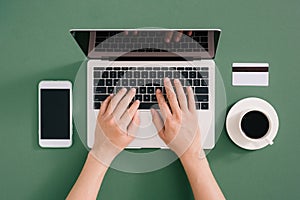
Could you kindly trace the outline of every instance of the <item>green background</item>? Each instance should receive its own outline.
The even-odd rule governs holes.
[[[149,27],[182,28],[222,28],[222,33],[216,59],[226,86],[228,109],[238,100],[250,96],[256,96],[268,100],[277,110],[280,121],[280,129],[273,146],[257,151],[247,151],[239,148],[231,141],[224,130],[215,148],[208,156],[212,170],[227,199],[273,199],[300,199],[298,180],[300,176],[299,145],[300,137],[298,125],[299,117],[299,67],[300,1],[258,0],[247,1],[233,0],[229,1],[177,0],[170,1],[160,0],[142,1],[137,0],[123,1],[119,0],[103,1],[98,0],[86,1],[43,1],[39,0],[17,1],[0,0],[0,7],[0,135],[0,156],[0,199],[61,199],[65,198],[75,181],[83,165],[87,152],[75,131],[72,148],[66,149],[41,149],[38,145],[37,83],[43,79],[69,79],[73,81],[79,66],[84,57],[67,30],[73,28],[126,28]],[[142,174],[131,174],[110,169],[106,175],[99,195],[100,199],[194,199],[189,184],[181,164],[178,161],[165,168],[154,172]],[[270,62],[270,87],[231,87],[231,66],[232,62]]]

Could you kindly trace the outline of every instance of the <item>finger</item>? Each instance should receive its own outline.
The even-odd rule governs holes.
[[[156,95],[158,103],[159,106],[163,117],[165,119],[170,116],[172,115],[170,110],[161,91],[162,90],[158,89],[156,91]]]
[[[177,78],[176,80],[175,78],[174,83],[176,90],[177,95],[180,106],[180,107],[183,111],[187,111],[188,110],[187,99],[182,86],[179,80]]]
[[[166,31],[165,38],[165,42],[168,43],[171,41],[173,35],[173,31],[168,31],[167,33]]]
[[[180,41],[183,34],[183,31],[179,31],[176,33],[176,37],[174,39],[175,42],[179,42]]]
[[[112,114],[112,113],[115,109],[119,102],[123,97],[126,93],[127,89],[126,88],[122,88],[117,94],[112,97],[105,113],[105,114],[109,115]]]
[[[102,103],[102,104],[99,111],[99,115],[103,115],[105,112],[108,106],[111,99],[112,95],[109,95]]]
[[[135,136],[139,127],[140,123],[139,113],[138,111],[134,114],[133,118],[128,127],[128,135],[133,136]]]
[[[152,119],[153,123],[157,130],[159,136],[164,140],[165,136],[164,132],[165,130],[164,126],[163,121],[160,115],[156,110],[152,109],[151,108]]]
[[[119,103],[116,108],[113,112],[113,116],[114,115],[116,119],[120,119],[121,117],[124,113],[134,96],[135,96],[136,90],[135,88],[132,88],[123,98]]]
[[[136,36],[138,33],[138,31],[133,31],[133,35]]]
[[[138,100],[136,100],[127,110],[120,118],[120,122],[123,126],[127,128],[127,127],[132,120],[133,117],[137,111],[140,104],[140,101]]]
[[[192,31],[188,31],[187,35],[190,36],[192,35]]]
[[[167,98],[168,100],[173,114],[178,115],[180,114],[180,110],[177,99],[176,95],[174,91],[173,87],[169,78],[165,78],[164,81],[165,88],[166,90]]]
[[[128,31],[124,31],[124,35],[128,35]]]
[[[187,88],[188,102],[188,106],[190,111],[194,111],[196,110],[195,103],[194,95],[192,90],[191,86],[188,86]]]

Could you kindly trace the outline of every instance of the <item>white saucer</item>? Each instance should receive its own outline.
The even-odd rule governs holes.
[[[249,97],[241,100],[236,103],[230,110],[227,116],[226,123],[226,128],[229,136],[234,143],[240,147],[246,149],[251,150],[255,150],[263,148],[271,143],[266,140],[258,139],[254,141],[250,141],[246,138],[242,134],[239,127],[239,122],[242,112],[249,110],[254,110],[256,109],[265,111],[266,114],[269,119],[270,123],[268,137],[270,141],[273,141],[277,133],[279,126],[279,122],[277,114],[274,108],[269,103],[264,100],[257,98],[253,97]]]

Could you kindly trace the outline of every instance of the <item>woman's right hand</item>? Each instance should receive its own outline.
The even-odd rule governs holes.
[[[179,80],[175,78],[174,83],[176,90],[177,96],[175,93],[172,85],[169,79],[165,77],[164,83],[166,90],[167,98],[170,105],[170,109],[166,102],[163,95],[160,90],[156,90],[156,94],[161,113],[161,117],[157,110],[151,109],[153,122],[157,130],[159,135],[164,142],[176,153],[178,157],[188,154],[198,155],[202,155],[201,140],[200,132],[198,124],[198,120],[195,105],[194,95],[191,87],[187,87],[187,94],[188,98],[186,98],[183,88]]]

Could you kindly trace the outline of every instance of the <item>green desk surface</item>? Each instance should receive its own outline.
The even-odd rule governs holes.
[[[248,151],[238,148],[228,137],[225,128],[215,148],[208,156],[212,170],[227,199],[258,200],[273,199],[300,199],[299,186],[300,171],[299,148],[300,141],[299,118],[300,50],[299,34],[300,36],[300,2],[296,0],[281,1],[277,0],[228,1],[180,0],[167,1],[157,0],[145,1],[129,0],[125,2],[120,0],[108,1],[41,1],[4,1],[0,3],[0,129],[0,199],[61,199],[65,198],[80,172],[87,153],[75,130],[73,145],[70,149],[41,149],[38,145],[37,83],[43,79],[69,79],[73,81],[80,63],[85,58],[67,31],[72,28],[125,28],[148,27],[185,28],[222,28],[222,33],[216,60],[226,85],[228,109],[238,100],[250,96],[256,96],[268,100],[277,110],[280,121],[280,129],[273,146],[257,151]],[[181,164],[177,161],[165,168],[154,172],[142,174],[131,174],[110,169],[106,175],[99,195],[99,199],[193,199],[192,192]],[[270,87],[231,87],[231,66],[232,62],[270,62]]]

